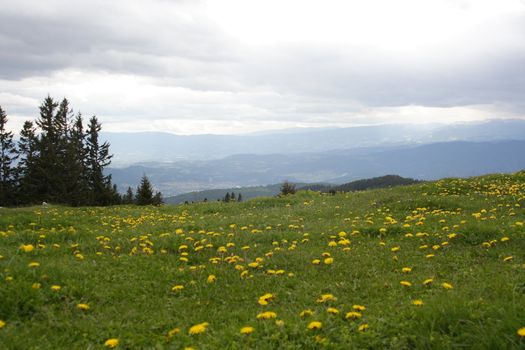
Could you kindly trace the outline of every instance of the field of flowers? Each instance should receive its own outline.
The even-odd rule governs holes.
[[[50,206],[0,210],[0,349],[116,348],[121,349],[253,349],[449,348],[525,348],[525,172],[509,175],[494,175],[469,179],[449,179],[407,187],[334,195],[304,192],[282,198],[263,198],[240,203],[202,203],[193,205],[154,207],[68,208]]]

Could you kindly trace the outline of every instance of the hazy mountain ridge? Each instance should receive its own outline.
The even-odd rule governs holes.
[[[121,133],[102,132],[102,137],[110,142],[112,151],[115,155],[112,166],[124,166],[139,162],[173,162],[183,160],[204,160],[219,159],[240,153],[261,154],[282,154],[311,153],[358,148],[397,146],[453,141],[525,140],[525,120],[494,120],[485,122],[446,125],[434,124],[413,125],[397,124],[328,129],[324,128],[298,129],[240,135],[177,135],[159,132]]]
[[[158,166],[135,165],[130,167],[108,169],[113,175],[113,179],[122,191],[128,186],[135,187],[141,176],[146,173],[157,189],[167,196],[207,189],[228,188],[235,188],[239,186],[257,186],[280,183],[286,179],[293,182],[310,183],[322,182],[338,184],[390,174],[397,174],[404,177],[426,180],[431,180],[446,177],[463,177],[502,172],[514,172],[525,168],[525,141],[509,141],[475,142],[456,141],[415,146],[406,146],[389,149],[384,147],[355,150],[312,153],[263,155],[236,155],[217,160],[201,161],[181,161]]]

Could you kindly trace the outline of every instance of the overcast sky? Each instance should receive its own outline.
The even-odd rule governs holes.
[[[498,118],[525,118],[525,1],[521,0],[339,0],[60,0],[2,0],[0,8],[0,104],[9,116],[11,129],[17,130],[24,120],[37,117],[39,105],[47,93],[56,98],[68,97],[74,109],[88,116],[95,114],[100,118],[106,131],[167,131],[180,134],[213,133],[240,133],[280,128],[342,126],[384,123],[454,122]]]

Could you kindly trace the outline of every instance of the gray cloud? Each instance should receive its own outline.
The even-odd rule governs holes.
[[[43,2],[6,0],[0,11],[0,104],[7,103],[15,113],[26,114],[40,94],[53,93],[78,96],[80,107],[90,106],[98,114],[105,114],[111,120],[154,118],[158,120],[174,118],[202,120],[257,120],[322,123],[332,123],[371,120],[376,109],[411,105],[444,108],[463,106],[490,105],[495,116],[500,112],[518,117],[525,115],[525,41],[525,11],[499,16],[478,24],[467,33],[432,47],[415,42],[412,50],[405,52],[367,45],[308,42],[275,43],[257,46],[240,42],[211,20],[203,8],[205,1],[64,1],[56,0]],[[92,88],[87,92],[66,90],[78,83],[68,76],[80,72],[78,78],[88,80],[103,77],[105,82],[115,83],[114,90],[101,86],[100,92]],[[121,77],[134,77],[127,87],[127,80]],[[469,2],[460,5],[467,11]]]

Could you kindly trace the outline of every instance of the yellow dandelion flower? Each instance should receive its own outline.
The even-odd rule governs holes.
[[[28,267],[33,268],[39,267],[40,265],[40,263],[36,262],[32,262],[28,264]]]
[[[119,339],[115,338],[111,338],[107,340],[106,340],[104,344],[104,346],[108,347],[109,348],[113,348],[117,347],[119,343]]]
[[[200,334],[205,332],[209,324],[208,322],[204,322],[190,327],[189,332],[190,335],[195,335]]]
[[[525,327],[521,327],[523,328],[519,328],[517,331],[517,334],[521,337],[525,337]]]
[[[217,279],[215,275],[212,274],[208,276],[207,279],[207,283],[214,283],[216,280]]]
[[[407,287],[411,287],[412,285],[412,283],[408,281],[400,281],[400,284],[403,286]]]
[[[184,286],[182,285],[176,285],[172,287],[171,290],[173,292],[178,292],[184,289]]]
[[[20,246],[20,250],[21,250],[26,253],[28,253],[34,250],[34,246],[31,244],[23,244]]]
[[[349,311],[345,316],[346,319],[355,319],[363,317],[361,316],[363,315],[359,312],[355,311]]]
[[[170,338],[171,338],[178,334],[180,332],[180,328],[174,328],[170,330],[169,330],[167,335],[169,339]]]
[[[254,327],[249,326],[245,326],[240,329],[240,333],[243,334],[247,335],[253,333],[255,329],[254,328]]]
[[[284,326],[284,321],[282,320],[276,320],[275,322],[276,326],[280,327]]]
[[[269,301],[274,298],[274,295],[270,293],[267,293],[260,297],[259,298],[258,303],[263,306],[268,305]]]
[[[366,309],[366,307],[362,305],[360,305],[356,304],[352,306],[353,309],[359,311],[365,311]]]
[[[32,285],[32,289],[39,289],[41,288],[41,284],[39,283],[33,283]]]
[[[334,315],[339,313],[339,310],[337,308],[329,307],[327,310],[328,313],[333,314],[334,314]]]
[[[51,290],[57,292],[61,290],[61,286],[57,285],[53,285],[49,288],[51,288]]]
[[[325,259],[324,260],[324,264],[329,265],[333,263],[334,259],[330,257]]]
[[[322,328],[322,323],[318,321],[313,321],[309,323],[307,327],[308,330],[318,330]]]
[[[318,303],[323,303],[329,301],[336,301],[337,299],[336,297],[331,294],[323,294],[315,301]]]
[[[366,324],[362,324],[358,327],[358,331],[363,332],[370,327],[369,326],[369,325],[365,323]]]
[[[312,264],[317,265],[319,265],[321,261],[320,259],[314,259],[313,261],[312,259]]]
[[[80,310],[85,311],[89,310],[89,305],[85,303],[80,303],[75,307]]]
[[[443,284],[442,282],[442,287],[445,289],[453,289],[453,286],[450,284],[446,282],[444,282]]]
[[[412,303],[415,306],[421,306],[425,303],[420,299],[415,299],[417,300],[413,300]]]
[[[5,327],[6,323],[5,321],[1,320],[0,321],[0,329]]]
[[[403,273],[410,273],[412,270],[412,268],[407,267],[403,267],[402,270]]]
[[[432,278],[428,278],[430,279],[427,279],[422,282],[423,284],[423,285],[427,286],[433,283],[433,279]]]
[[[508,256],[503,259],[504,262],[509,262],[513,260],[513,256]]]
[[[278,315],[274,312],[270,311],[268,311],[260,313],[255,317],[259,320],[271,319],[275,319],[277,316]]]
[[[315,312],[310,309],[308,309],[301,311],[302,312],[298,315],[301,317],[308,317],[313,315],[314,313]]]

